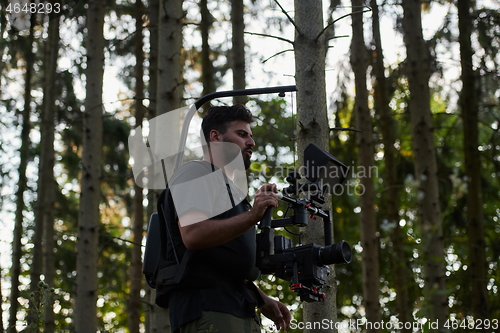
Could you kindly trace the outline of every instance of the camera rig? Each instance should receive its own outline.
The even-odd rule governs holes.
[[[262,230],[257,236],[257,267],[265,274],[274,274],[280,278],[289,280],[291,289],[298,293],[302,301],[320,301],[325,299],[325,294],[320,290],[327,282],[327,277],[330,271],[328,265],[340,263],[349,263],[351,259],[351,248],[345,240],[332,245],[332,216],[330,211],[320,208],[325,201],[324,195],[328,187],[332,188],[343,182],[350,169],[328,153],[311,144],[304,150],[304,155],[306,167],[304,176],[310,182],[305,184],[298,183],[302,176],[297,172],[291,172],[287,178],[289,185],[279,196],[293,209],[294,215],[287,218],[272,220],[272,209],[269,207],[258,227]],[[170,263],[165,262],[161,254],[164,244],[172,239],[166,221],[160,221],[158,213],[153,213],[149,223],[144,256],[143,272],[150,287],[157,288],[158,270],[164,266],[172,271],[176,277],[184,270],[183,265],[176,265],[169,267]],[[191,106],[184,120],[175,161],[175,170],[182,165],[188,129],[192,117],[203,104],[215,98],[278,93],[281,98],[288,92],[298,91],[296,86],[273,87],[216,92],[203,96]],[[280,235],[275,235],[275,228],[293,225],[304,227],[308,225],[308,215],[321,218],[324,223],[324,246],[313,244],[293,246],[293,240]],[[162,297],[162,291],[157,290],[157,300]],[[296,197],[300,194],[308,194],[307,198]],[[164,170],[164,184],[168,183]],[[161,159],[163,170],[166,166]]]
[[[310,166],[306,171],[306,178],[313,181],[303,184],[298,183],[302,176],[296,171],[290,172],[286,180],[290,185],[277,195],[281,200],[285,201],[294,213],[291,217],[272,220],[272,207],[268,208],[259,226],[260,232],[257,236],[257,266],[263,274],[273,274],[282,279],[289,280],[291,289],[298,293],[301,301],[312,302],[326,300],[326,295],[321,288],[326,284],[330,269],[328,265],[351,262],[352,254],[349,244],[344,240],[332,245],[333,232],[331,211],[321,209],[321,205],[325,203],[324,193],[328,190],[329,185],[337,186],[342,183],[349,169],[343,164],[331,155],[310,144],[304,152],[306,166]],[[315,220],[318,216],[323,220],[324,228],[324,246],[313,244],[302,245],[300,241],[298,246],[293,247],[292,239],[279,235],[275,235],[275,228],[291,226],[306,227],[309,221],[308,216]],[[301,194],[308,197],[294,197]],[[337,175],[334,177],[324,177],[329,175]]]

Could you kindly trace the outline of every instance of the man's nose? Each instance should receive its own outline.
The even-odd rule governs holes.
[[[255,142],[253,138],[251,137],[249,137],[246,143],[247,148],[248,147],[252,147],[255,146]]]

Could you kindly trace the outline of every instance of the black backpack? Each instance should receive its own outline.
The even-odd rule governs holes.
[[[158,212],[151,215],[148,227],[143,266],[143,273],[149,286],[156,290],[156,304],[164,308],[168,308],[169,298],[173,290],[178,289],[186,271],[186,266],[193,251],[187,250],[180,240],[180,235],[177,225],[177,215],[173,204],[173,200],[167,185],[167,189],[162,192],[158,199]]]

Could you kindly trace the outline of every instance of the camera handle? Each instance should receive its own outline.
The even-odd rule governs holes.
[[[272,206],[268,206],[261,220],[259,225],[259,229],[264,230],[268,230],[273,227],[272,226],[272,218],[273,208]],[[278,199],[283,199],[284,196],[279,192],[274,195],[276,195]]]
[[[333,241],[333,231],[332,212],[329,210],[324,212],[329,216],[322,216],[322,217],[324,224],[324,238],[325,246],[329,246],[332,245]]]
[[[262,218],[260,223],[259,228],[263,230],[270,230],[271,226],[271,222],[273,209],[272,206],[269,206],[266,210]]]

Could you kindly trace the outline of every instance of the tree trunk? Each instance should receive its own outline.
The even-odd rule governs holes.
[[[413,321],[411,313],[412,308],[409,296],[409,284],[406,266],[407,260],[404,255],[402,230],[399,224],[399,185],[397,179],[396,158],[394,145],[395,139],[394,126],[389,105],[389,95],[387,79],[385,75],[384,59],[380,33],[378,4],[376,0],[371,0],[372,16],[372,31],[375,47],[373,63],[373,67],[375,76],[375,85],[374,89],[375,109],[378,115],[384,148],[384,162],[385,166],[383,199],[386,213],[386,220],[391,226],[390,237],[392,245],[391,261],[391,265],[393,269],[394,284],[396,292],[396,302],[399,322],[405,323]],[[409,333],[411,329],[403,327],[400,332]]]
[[[184,15],[182,8],[182,0],[161,0],[159,12],[159,26],[158,63],[157,62],[158,73],[157,114],[161,114],[180,107],[183,93],[183,83],[181,62],[182,36],[182,26]]]
[[[4,333],[4,326],[3,315],[4,313],[2,308],[0,306],[0,333]],[[0,265],[0,299],[4,299],[3,297],[2,286],[2,282],[3,278],[2,273],[2,268]]]
[[[245,89],[246,85],[245,51],[244,31],[245,27],[244,18],[244,5],[243,0],[231,0],[231,12],[232,34],[231,66],[232,70],[233,86],[235,90]],[[235,96],[233,99],[233,103],[240,103],[245,104],[248,100],[247,96]]]
[[[7,30],[7,14],[6,7],[4,4],[0,10],[0,36],[2,36],[2,42],[5,31]],[[0,54],[3,55],[5,50],[7,46],[6,43],[1,43],[0,46]],[[1,60],[0,65],[0,75],[3,75],[3,70],[5,66],[5,62]]]
[[[44,189],[42,169],[47,162],[44,158],[48,158],[47,156],[43,156],[40,153],[40,161],[38,185],[38,194],[35,206],[35,220],[33,236],[31,242],[33,246],[32,259],[30,267],[30,292],[34,297],[30,297],[29,310],[27,317],[27,323],[32,332],[40,332],[40,322],[39,318],[41,309],[38,308],[42,297],[41,293],[45,292],[39,285],[42,272],[42,261],[43,255],[42,251],[43,227],[43,211]],[[53,135],[53,131],[49,134],[49,138],[43,136],[47,132],[42,132],[44,123],[44,111],[42,111],[42,123],[40,145],[43,153],[44,148],[43,146],[48,142],[44,140],[50,139],[50,135]],[[42,104],[42,108],[46,107]],[[45,94],[44,96],[44,103],[45,101]]]
[[[321,1],[303,0],[294,0],[295,12],[295,42],[294,46],[295,62],[295,78],[298,89],[297,96],[297,150],[299,154],[299,165],[304,165],[302,153],[307,145],[312,143],[324,150],[329,151],[329,130],[326,106],[325,71],[325,59],[326,55],[323,28],[323,10]],[[304,322],[319,322],[323,320],[336,321],[336,290],[335,271],[333,265],[328,279],[327,298],[324,302],[304,303]],[[322,224],[311,221],[306,229],[305,243],[324,244],[324,234]],[[322,330],[306,329],[305,332],[319,332]],[[331,200],[327,205],[331,207]]]
[[[140,328],[141,306],[141,298],[140,294],[142,287],[143,276],[142,273],[142,251],[141,246],[143,237],[144,223],[143,189],[136,184],[134,186],[134,216],[132,229],[133,233],[131,264],[131,277],[128,324],[130,333],[139,333]],[[143,104],[144,94],[144,80],[143,82],[144,68],[143,37],[143,21],[142,17],[143,13],[143,7],[142,0],[136,0],[135,7],[136,32],[134,36],[136,65],[135,66],[135,82],[136,80],[135,93],[136,99],[135,103],[136,109],[135,113],[136,126],[141,126],[145,113]]]
[[[426,312],[426,318],[432,322],[439,321],[441,330],[448,316],[448,306],[445,274],[444,243],[440,214],[436,154],[430,105],[430,91],[428,83],[430,76],[430,54],[422,34],[421,9],[419,0],[402,1],[404,13],[403,23],[404,37],[407,53],[407,73],[410,92],[410,98],[408,107],[411,116],[413,148],[414,152],[415,178],[419,182],[418,195],[418,216],[422,243],[420,255],[423,261],[424,282],[424,308]]]
[[[59,32],[59,18],[52,15],[49,24],[48,36],[46,46],[44,96],[42,116],[41,133],[40,182],[40,199],[42,204],[40,214],[43,227],[43,269],[44,281],[50,287],[54,286],[55,278],[55,261],[54,250],[55,246],[54,217],[54,213],[56,186],[56,181],[54,176],[55,154],[54,150],[56,98],[54,89],[57,73],[57,63],[60,37]],[[44,314],[44,332],[53,333],[55,329],[54,315],[52,302],[45,305]]]
[[[156,107],[158,72],[157,66],[158,64],[158,41],[159,0],[150,0],[148,10],[150,23],[149,27],[150,35],[150,42],[149,65],[148,69],[149,75],[149,84],[148,88],[149,104],[147,115],[148,120],[156,117]],[[163,310],[154,304],[154,290],[147,285],[145,286],[146,292],[145,299],[147,306],[146,310],[145,331],[149,333],[152,332],[152,322],[155,317],[154,313],[157,311]],[[154,190],[148,189],[148,195],[147,217],[151,216],[156,209],[156,204],[158,195]],[[149,179],[148,183],[152,183],[153,180],[154,170],[148,174]],[[154,169],[152,165],[150,169]]]
[[[23,226],[25,205],[24,194],[27,188],[27,179],[26,172],[28,163],[30,156],[30,136],[31,125],[30,120],[32,99],[31,94],[32,80],[34,60],[33,46],[35,21],[31,18],[25,53],[25,79],[24,108],[22,112],[21,146],[19,150],[20,155],[20,159],[18,171],[19,176],[18,187],[16,193],[16,206],[12,256],[11,277],[11,289],[9,315],[9,326],[7,332],[12,333],[17,332],[16,326],[17,324],[17,314],[19,307],[18,297],[20,297],[19,286],[19,278],[21,274],[21,258],[23,254],[21,240],[23,236]]]
[[[471,37],[473,26],[473,20],[471,14],[473,7],[471,0],[458,0],[457,4],[459,20],[459,34],[462,78],[462,89],[460,99],[461,112],[463,123],[464,133],[463,137],[464,141],[465,173],[469,180],[467,196],[467,232],[469,240],[468,271],[470,275],[469,293],[470,301],[470,311],[475,319],[489,319],[489,304],[487,288],[487,265],[485,249],[485,243],[481,179],[481,162],[478,148],[479,144],[478,131],[478,96],[476,80],[476,74],[473,68],[473,51],[471,43]]]
[[[158,61],[157,66],[158,70],[156,116],[169,111],[177,109],[181,106],[183,87],[182,69],[180,56],[182,48],[182,22],[184,15],[182,8],[182,0],[160,0],[159,8],[158,43]],[[158,332],[165,333],[170,332],[170,324],[167,310],[154,305],[155,293],[154,290],[151,294],[151,315],[150,332]]]
[[[364,170],[372,170],[374,163],[374,157],[372,121],[368,104],[368,93],[366,81],[368,65],[367,49],[365,45],[363,33],[363,14],[360,9],[363,5],[363,0],[352,0],[352,29],[353,33],[350,54],[351,65],[355,76],[355,87],[356,91],[354,111],[357,129],[362,132],[356,134],[358,150],[358,166]],[[379,298],[380,283],[379,260],[379,243],[376,216],[374,205],[374,183],[369,172],[365,172],[365,176],[360,179],[363,194],[359,197],[361,210],[361,244],[363,249],[362,256],[363,286],[363,296],[367,321],[373,323],[381,323],[381,312]],[[379,329],[367,327],[367,332],[379,332]]]
[[[96,304],[98,292],[97,270],[98,258],[98,242],[100,218],[99,206],[101,195],[100,187],[103,125],[103,115],[102,92],[104,65],[104,45],[103,28],[105,12],[105,2],[96,0],[90,0],[87,14],[87,20],[88,38],[86,47],[87,51],[86,87],[85,111],[83,117],[83,133],[82,172],[77,251],[77,289],[74,313],[74,324],[76,333],[94,333],[98,330],[97,323],[97,311]]]
[[[159,39],[158,35],[159,17],[159,0],[150,0],[148,9],[149,21],[149,40],[150,46],[148,71],[149,73],[148,92],[149,98],[149,105],[147,114],[147,118],[150,119],[156,116],[156,107],[158,75],[158,47]]]
[[[207,0],[201,0],[199,5],[201,14],[200,30],[202,39],[201,61],[202,63],[202,77],[203,91],[202,95],[206,95],[213,92],[216,90],[214,78],[214,69],[211,57],[211,50],[209,42],[209,37],[210,31],[212,27],[213,21],[213,17],[210,13],[207,6]],[[205,108],[207,108],[210,106],[208,102]]]

